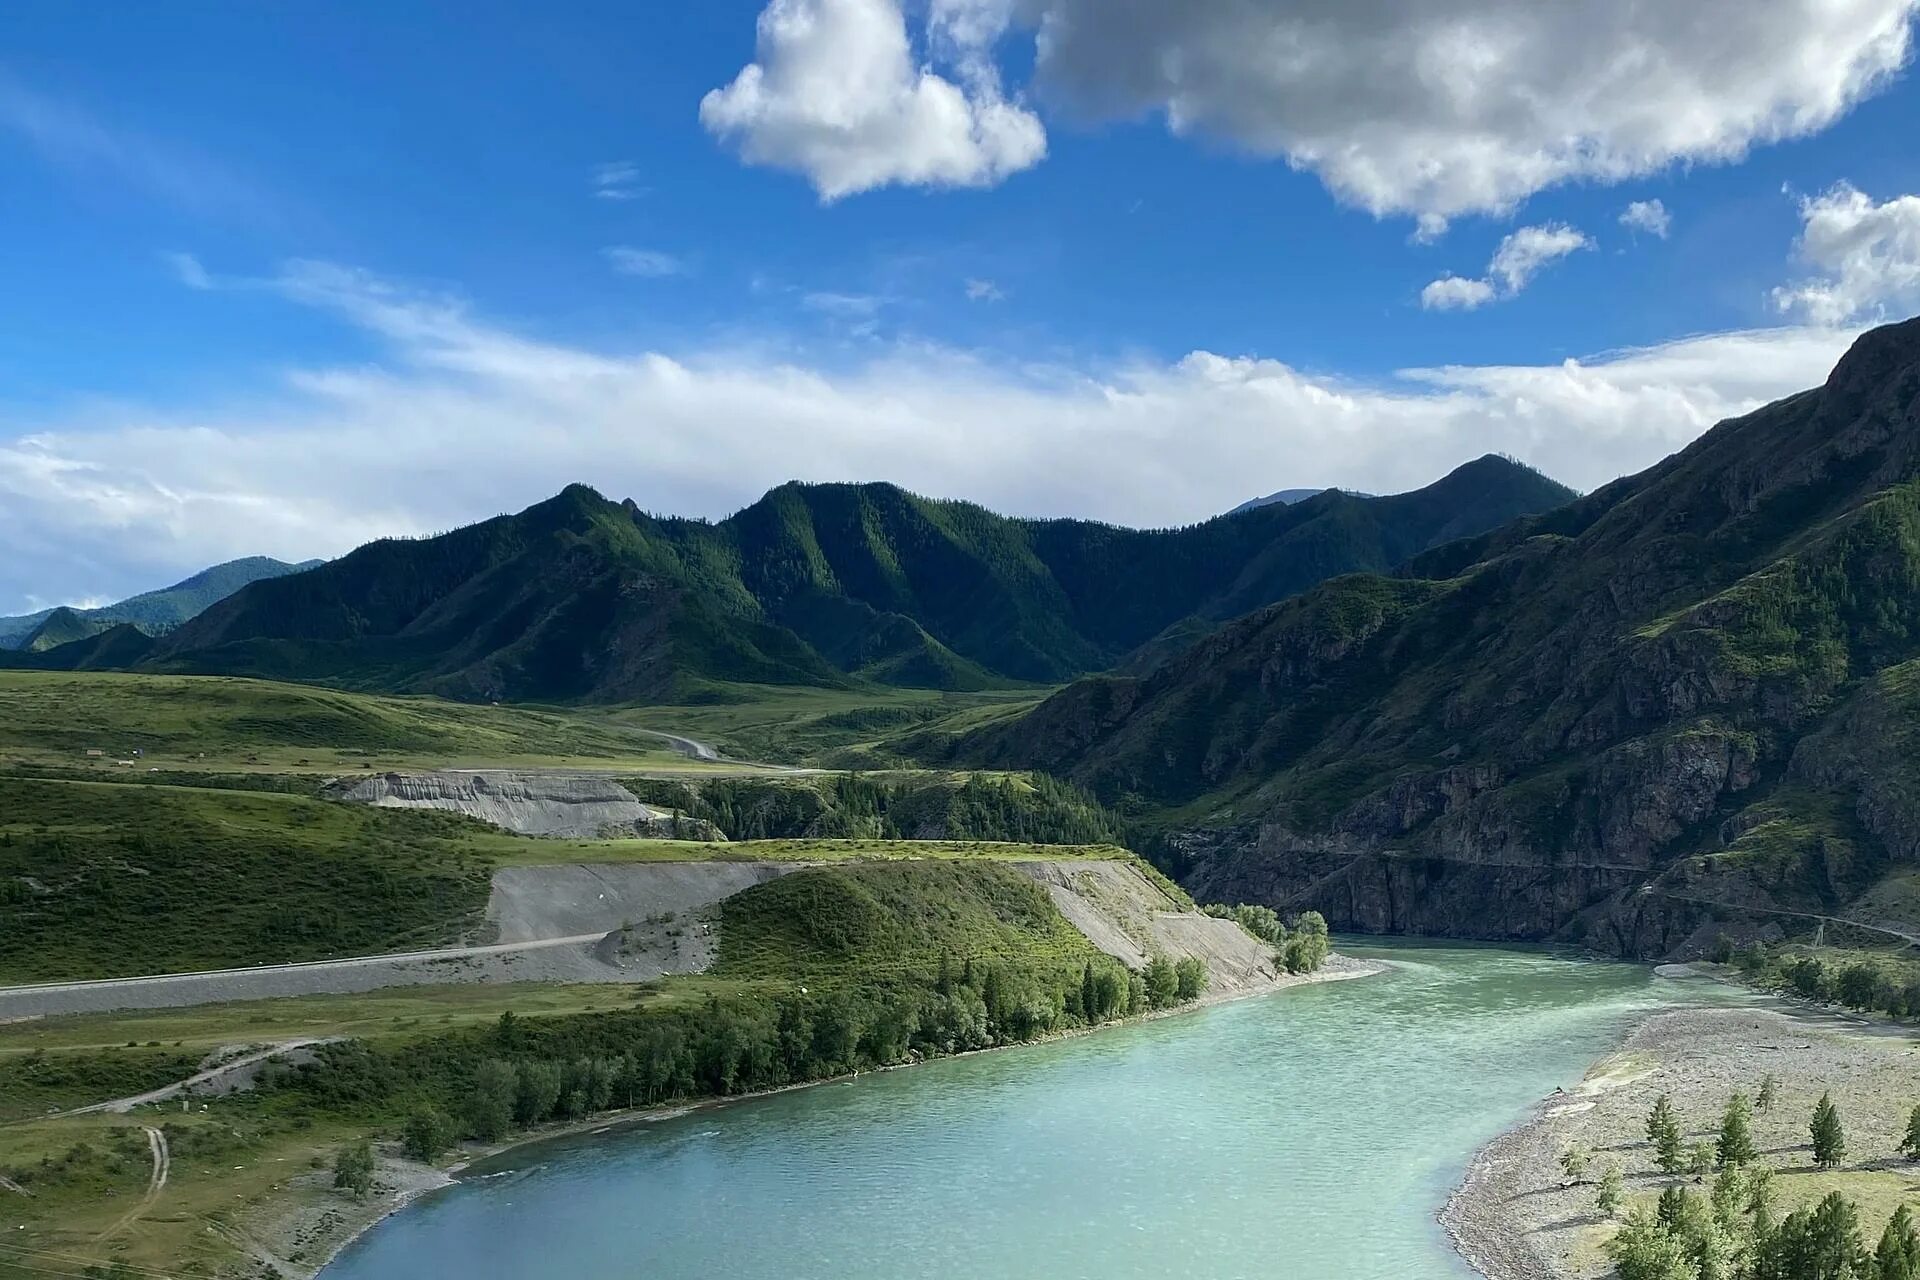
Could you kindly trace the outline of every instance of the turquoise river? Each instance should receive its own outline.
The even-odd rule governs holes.
[[[322,1280],[408,1280],[442,1274],[469,1280],[874,1280],[909,1277],[1023,1280],[1440,1280],[1470,1276],[1434,1218],[1474,1152],[1556,1087],[1572,1085],[1636,1015],[1661,1006],[1737,999],[1709,982],[1658,978],[1648,969],[1491,948],[1348,948],[1392,961],[1389,974],[1296,989],[1070,1039],[881,1073],[520,1150],[498,1171],[428,1197],[373,1228],[323,1273]]]

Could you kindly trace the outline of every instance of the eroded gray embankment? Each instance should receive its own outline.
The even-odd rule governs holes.
[[[631,836],[710,838],[716,834],[709,824],[674,818],[672,813],[643,803],[615,779],[597,776],[489,770],[405,773],[394,772],[343,781],[328,789],[331,797],[345,802],[390,808],[426,808],[461,813],[523,835],[573,839]]]
[[[1098,948],[1133,968],[1144,966],[1155,953],[1174,960],[1195,956],[1207,966],[1210,991],[1216,994],[1234,994],[1266,988],[1280,978],[1270,948],[1256,941],[1235,923],[1186,910],[1131,863],[1063,860],[1022,863],[1019,868],[1045,886],[1062,914]]]

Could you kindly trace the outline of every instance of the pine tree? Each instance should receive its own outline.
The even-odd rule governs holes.
[[[1911,1160],[1920,1160],[1920,1105],[1917,1105],[1910,1114],[1906,1131],[1899,1149]]]
[[[1907,1206],[1902,1204],[1896,1210],[1887,1225],[1875,1252],[1875,1280],[1915,1280],[1920,1277],[1920,1231],[1917,1231]]]
[[[1649,1141],[1654,1146],[1656,1163],[1663,1172],[1671,1176],[1679,1174],[1685,1165],[1686,1157],[1682,1143],[1682,1138],[1669,1095],[1663,1094],[1657,1101],[1649,1115],[1646,1128]]]
[[[1758,1156],[1752,1138],[1750,1120],[1751,1108],[1745,1094],[1735,1093],[1728,1102],[1717,1142],[1717,1160],[1721,1169],[1739,1168],[1753,1161]]]
[[[1767,1073],[1764,1078],[1759,1089],[1756,1103],[1757,1111],[1764,1112],[1771,1110],[1777,1098],[1777,1082],[1773,1073]]]
[[[1598,1186],[1595,1199],[1596,1208],[1606,1217],[1610,1219],[1616,1215],[1624,1203],[1625,1197],[1624,1181],[1619,1165],[1610,1163],[1604,1171]]]
[[[1824,1094],[1816,1106],[1810,1126],[1814,1161],[1821,1168],[1836,1168],[1845,1157],[1846,1147],[1841,1120],[1829,1094]]]

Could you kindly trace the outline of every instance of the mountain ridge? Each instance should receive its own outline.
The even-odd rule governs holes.
[[[59,606],[24,615],[0,617],[0,649],[14,648],[38,651],[97,634],[119,623],[131,623],[152,632],[175,626],[253,581],[304,571],[325,562],[317,559],[294,563],[255,555],[213,565],[167,587],[140,593],[109,605],[95,607]]]
[[[1010,519],[964,501],[925,499],[889,484],[785,484],[719,523],[651,515],[578,484],[536,506],[429,539],[376,541],[309,573],[251,584],[161,639],[144,665],[151,669],[306,679],[475,700],[657,701],[700,696],[717,681],[842,686],[867,681],[955,689],[1055,682],[1120,662],[1174,625],[1206,630],[1239,613],[1354,568],[1385,569],[1439,542],[1564,502],[1573,492],[1512,461],[1490,457],[1469,462],[1427,488],[1376,500],[1329,492],[1290,507],[1265,508],[1174,530],[1132,530],[1087,521]]]
[[[1863,334],[1822,386],[1720,424],[1662,463],[1558,508],[1409,558],[1396,575],[1347,575],[1238,619],[1141,676],[1094,676],[1069,686],[1017,721],[989,728],[944,749],[971,763],[1040,768],[1155,813],[1161,853],[1202,896],[1321,908],[1338,928],[1505,938],[1560,938],[1641,956],[1699,946],[1703,929],[1746,927],[1783,903],[1834,916],[1899,864],[1920,828],[1920,776],[1829,767],[1834,758],[1887,760],[1859,726],[1920,715],[1920,653],[1920,320]],[[1753,831],[1801,830],[1787,846],[1763,846]]]

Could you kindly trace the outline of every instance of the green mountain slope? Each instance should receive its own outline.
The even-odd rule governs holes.
[[[1720,425],[1664,463],[1553,511],[1413,559],[1397,577],[1347,576],[1236,621],[1141,677],[1096,677],[1068,687],[1022,720],[984,730],[955,749],[975,762],[1045,769],[1157,813],[1163,851],[1203,898],[1318,907],[1340,928],[1519,938],[1568,937],[1634,955],[1697,947],[1715,933],[1796,927],[1782,909],[1846,918],[1856,897],[1920,850],[1920,772],[1898,745],[1920,733],[1920,320],[1864,335],[1823,386]]]
[[[310,573],[251,585],[162,640],[150,664],[162,670],[248,674],[479,699],[642,701],[699,696],[711,681],[838,686],[862,681],[957,690],[1060,680],[1110,666],[1172,626],[1201,632],[1246,609],[1285,597],[1338,572],[1388,568],[1440,542],[1565,502],[1571,491],[1513,462],[1486,457],[1417,492],[1372,500],[1334,493],[1173,530],[1138,531],[1079,521],[1011,520],[968,503],[927,500],[886,484],[784,485],[722,523],[656,518],[577,485],[537,507],[427,540],[377,542]]]
[[[268,557],[249,557],[213,566],[167,588],[137,595],[110,605],[93,608],[62,607],[19,616],[0,617],[0,649],[15,648],[42,650],[103,632],[116,623],[131,623],[151,633],[170,629],[252,582],[302,571],[324,563],[314,559],[294,565]]]
[[[51,610],[20,643],[19,648],[26,652],[38,653],[66,644],[86,639],[110,628],[114,624],[103,619],[90,618],[69,607],[62,607]]]

